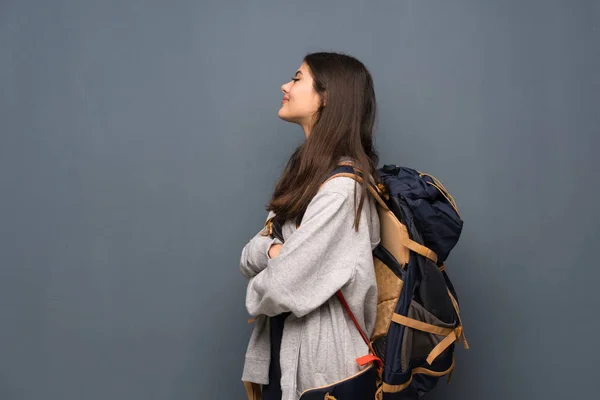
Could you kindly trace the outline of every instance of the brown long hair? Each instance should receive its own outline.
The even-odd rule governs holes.
[[[282,222],[293,218],[298,226],[310,202],[327,176],[335,167],[341,157],[350,157],[364,175],[370,174],[377,181],[376,169],[379,161],[378,154],[373,147],[373,133],[376,116],[376,101],[372,77],[366,67],[356,58],[341,53],[319,52],[306,55],[304,61],[310,69],[314,82],[314,88],[321,98],[321,105],[317,112],[315,122],[307,139],[297,148],[289,159],[266,210],[275,212],[278,220]],[[358,230],[360,216],[368,187],[363,183],[359,204],[355,215],[354,228]],[[326,94],[326,106],[322,105]],[[357,185],[355,184],[355,199]]]

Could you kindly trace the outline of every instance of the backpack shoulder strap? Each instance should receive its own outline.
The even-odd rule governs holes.
[[[358,168],[353,166],[353,164],[349,162],[342,162],[336,167],[325,181],[321,185],[321,187],[330,180],[339,177],[349,177],[363,184],[363,176],[362,171]],[[369,176],[368,190],[377,202],[381,205],[384,210],[390,210],[385,202],[383,198],[388,198],[384,184],[376,184],[372,176]]]
[[[337,290],[336,295],[342,306],[353,322],[356,328],[369,348],[370,354],[360,357],[356,361],[361,367],[370,362],[374,362],[377,366],[379,371],[381,371],[383,364],[382,360],[377,356],[371,344],[370,340],[360,326],[357,320],[349,306],[341,290]],[[337,177],[348,177],[353,179],[360,183],[363,183],[363,175],[361,170],[355,167],[349,162],[342,162],[334,169],[326,180],[321,184],[321,188],[328,181]],[[381,196],[384,196],[383,187],[378,187],[375,182],[372,176],[369,176],[368,190],[375,199],[385,210],[390,210]]]

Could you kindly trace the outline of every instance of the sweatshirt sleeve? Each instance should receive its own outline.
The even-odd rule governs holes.
[[[249,279],[255,276],[267,267],[267,260],[269,259],[268,252],[273,243],[283,244],[279,239],[262,235],[265,229],[263,228],[246,244],[242,250],[240,261],[240,269],[242,274]],[[267,220],[275,214],[271,211],[267,216]]]
[[[277,257],[267,260],[267,267],[250,280],[247,288],[246,305],[249,314],[256,316],[262,314],[272,316],[289,311],[299,317],[306,315],[323,304],[353,278],[357,251],[365,248],[364,243],[368,243],[370,249],[369,229],[365,220],[361,220],[358,233],[353,227],[354,217],[354,208],[353,193],[345,193],[321,189],[312,200],[307,208],[300,227],[286,239]]]

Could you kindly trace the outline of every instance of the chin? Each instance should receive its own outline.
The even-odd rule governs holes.
[[[287,122],[294,122],[292,118],[284,112],[281,109],[278,114],[279,118]]]

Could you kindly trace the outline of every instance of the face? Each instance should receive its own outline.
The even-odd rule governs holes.
[[[306,133],[310,128],[314,117],[320,106],[321,102],[319,94],[314,90],[313,83],[313,79],[309,67],[304,62],[289,83],[282,85],[281,89],[283,93],[282,105],[278,114],[280,118],[286,121],[296,123],[302,126]]]

